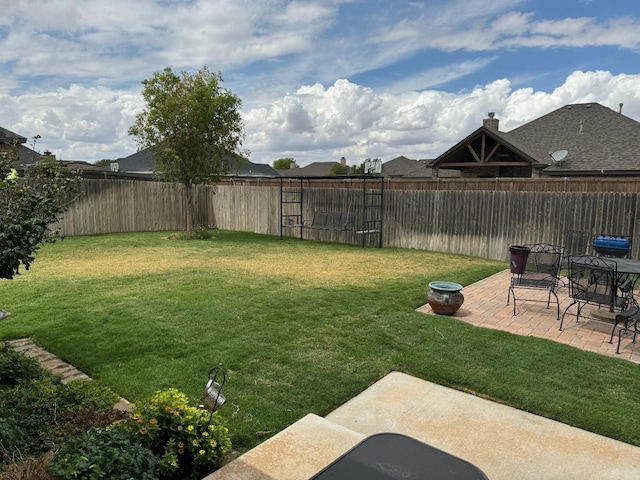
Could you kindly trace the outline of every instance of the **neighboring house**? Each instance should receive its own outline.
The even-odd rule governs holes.
[[[153,174],[155,170],[155,161],[151,149],[146,148],[126,157],[122,158],[110,164],[111,171],[125,173],[148,174]]]
[[[33,150],[23,145],[28,140],[24,137],[8,130],[0,126],[0,155],[5,155],[9,153],[14,143],[17,144],[18,150],[19,160],[18,164],[21,166],[25,166],[35,164],[40,158],[40,154]]]
[[[230,172],[230,175],[238,176],[261,177],[276,177],[280,174],[268,164],[262,164],[254,163],[249,161],[245,161],[240,164],[240,168],[234,172]]]
[[[346,166],[346,160],[343,156],[339,162],[314,162],[303,167],[295,168],[284,170],[278,170],[279,176],[290,177],[317,177],[330,176],[333,168],[340,166]]]
[[[499,131],[499,121],[492,113],[483,121],[483,125],[430,163],[436,177],[442,168],[459,170],[463,177],[491,177],[598,176],[640,176],[640,162],[637,155],[640,150],[640,123],[597,103],[567,105],[508,132]]]
[[[410,159],[404,156],[399,156],[382,164],[382,175],[386,177],[431,177],[431,167],[427,165],[428,161],[426,160],[416,160]]]
[[[150,148],[146,148],[135,153],[127,157],[119,159],[111,164],[111,170],[124,173],[151,174],[155,172],[156,163]],[[228,175],[235,176],[270,177],[279,175],[271,166],[264,164],[258,164],[242,159],[236,168],[229,172]]]
[[[404,156],[399,156],[382,164],[382,174],[384,177],[397,178],[433,178],[433,169],[430,164],[432,160],[423,159],[419,160],[410,159]],[[460,177],[460,172],[456,170],[441,169],[439,172],[439,177]]]
[[[428,165],[431,160],[413,160],[403,156],[399,156],[382,164],[382,176],[386,177],[421,178],[430,178],[432,175],[432,168]],[[346,167],[346,160],[343,156],[339,162],[315,162],[303,167],[276,171],[283,177],[314,177],[331,176],[331,171],[336,167],[341,165]],[[460,172],[452,170],[440,170],[440,176],[449,176],[460,177]]]

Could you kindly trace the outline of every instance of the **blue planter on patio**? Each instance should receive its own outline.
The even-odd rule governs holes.
[[[441,315],[453,315],[462,305],[464,301],[464,297],[461,291],[463,287],[457,283],[445,281],[436,281],[428,283],[430,289],[427,295],[427,300],[434,313]]]

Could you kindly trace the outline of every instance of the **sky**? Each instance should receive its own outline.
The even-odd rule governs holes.
[[[246,137],[241,148],[253,162],[271,164],[278,158],[293,157],[300,166],[346,158],[349,165],[358,165],[367,158],[392,159],[401,155],[415,159],[434,159],[477,128],[490,111],[500,120],[500,130],[508,131],[567,104],[597,102],[623,114],[640,122],[640,2],[636,0],[432,0],[420,1],[371,0],[0,0],[0,125],[27,138],[27,145],[42,153],[48,150],[63,160],[117,159],[135,153],[139,144],[127,131],[143,108],[142,81],[169,66],[176,72],[194,72],[205,66],[222,74],[224,87],[240,97]]]

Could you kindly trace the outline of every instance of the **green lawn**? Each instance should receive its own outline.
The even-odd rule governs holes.
[[[236,449],[250,448],[309,413],[326,414],[392,370],[403,371],[425,379],[473,393],[640,446],[640,370],[637,364],[582,351],[555,342],[474,327],[449,317],[428,316],[414,311],[425,302],[428,281],[445,279],[467,285],[507,267],[504,263],[416,250],[363,248],[351,245],[326,244],[219,230],[211,241],[171,241],[167,232],[74,237],[43,247],[30,271],[1,285],[0,307],[13,315],[0,323],[0,339],[28,337],[133,402],[161,389],[175,387],[198,399],[212,365],[221,364],[229,374],[223,391],[228,400],[221,412],[228,420]]]

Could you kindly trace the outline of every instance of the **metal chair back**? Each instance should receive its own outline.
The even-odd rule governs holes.
[[[545,243],[539,243],[524,246],[529,249],[528,257],[522,273],[513,274],[509,288],[507,304],[509,304],[510,298],[513,297],[514,307],[514,315],[516,315],[516,289],[533,289],[544,290],[548,292],[547,301],[547,308],[549,308],[551,301],[551,296],[555,297],[555,302],[557,306],[557,317],[559,320],[559,303],[556,292],[559,281],[559,273],[563,256],[564,247]],[[540,301],[533,299],[526,299],[532,301]]]
[[[569,258],[569,294],[571,298],[577,300],[599,305],[604,305],[613,309],[616,305],[616,290],[617,268],[616,262],[601,257],[584,255],[586,256],[573,256]]]
[[[520,276],[516,283],[521,286],[527,286],[531,288],[553,289],[555,292],[559,279],[559,271],[564,250],[562,246],[557,246],[545,243],[537,243],[539,244],[526,245],[530,251],[524,271]]]
[[[584,305],[591,304],[599,307],[607,306],[612,313],[615,308],[624,308],[629,299],[623,295],[618,295],[620,279],[617,272],[617,265],[615,261],[601,257],[588,255],[572,256],[568,258],[569,270],[569,295],[572,301],[565,309],[560,324],[560,330],[562,330],[564,318],[567,312],[572,306],[577,305],[576,320],[578,322]]]

